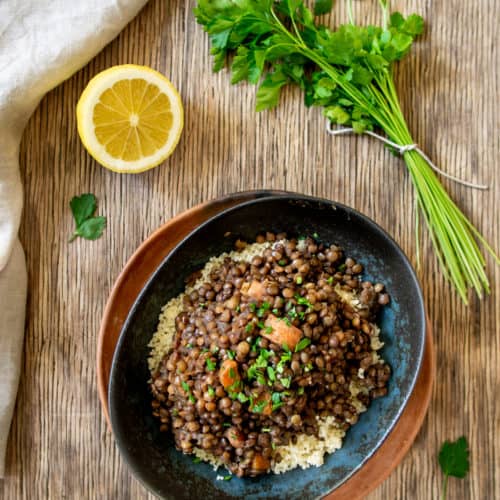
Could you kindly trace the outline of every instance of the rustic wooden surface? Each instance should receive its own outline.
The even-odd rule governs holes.
[[[140,242],[165,220],[194,204],[233,191],[264,187],[298,191],[342,201],[366,213],[389,231],[414,261],[415,253],[412,187],[402,162],[370,138],[328,138],[318,109],[306,110],[297,91],[287,92],[277,112],[254,113],[254,88],[230,85],[227,73],[211,74],[207,39],[192,17],[193,2],[152,0],[122,34],[84,68],[45,97],[27,126],[21,149],[21,165],[25,188],[25,207],[21,236],[27,255],[30,287],[23,371],[8,451],[7,479],[0,481],[0,498],[9,499],[139,499],[152,498],[130,474],[119,456],[98,405],[95,370],[96,338],[106,298],[119,271]],[[496,0],[399,0],[392,3],[406,12],[419,11],[428,21],[427,33],[397,70],[398,87],[414,139],[449,173],[492,185],[491,191],[481,194],[446,182],[453,197],[495,246],[500,247],[498,152],[500,148],[499,100],[500,56],[497,31],[500,15]],[[500,499],[500,406],[497,402],[499,383],[500,270],[487,258],[494,294],[481,302],[473,298],[467,309],[444,281],[424,231],[422,267],[419,272],[437,343],[438,375],[428,418],[409,454],[387,481],[368,497],[372,500],[437,498],[442,477],[438,469],[436,453],[442,441],[466,434],[471,444],[472,473],[464,480],[450,479],[449,498]],[[167,74],[179,89],[186,106],[186,127],[176,153],[163,166],[138,176],[119,176],[100,167],[86,154],[77,136],[74,111],[77,99],[90,78],[103,69],[123,62],[149,65]],[[100,213],[108,216],[108,227],[101,240],[67,242],[73,224],[68,204],[73,195],[91,191],[98,195]],[[376,1],[355,2],[358,19],[375,20]],[[341,5],[335,12],[335,19],[346,19]]]

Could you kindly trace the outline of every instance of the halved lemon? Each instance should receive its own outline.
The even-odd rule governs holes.
[[[83,92],[77,105],[77,122],[79,135],[88,152],[103,166],[113,171],[121,173],[138,173],[153,168],[165,160],[174,150],[180,138],[184,120],[182,101],[176,89],[166,77],[151,68],[134,65],[120,65],[101,72],[92,79]]]

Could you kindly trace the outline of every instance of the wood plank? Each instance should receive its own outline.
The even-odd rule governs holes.
[[[95,372],[96,338],[106,298],[118,273],[140,242],[164,221],[192,205],[228,192],[261,187],[292,190],[326,197],[352,205],[375,220],[393,235],[414,263],[416,254],[412,188],[402,162],[370,138],[327,137],[319,110],[305,109],[299,92],[287,90],[277,111],[254,113],[255,90],[246,85],[231,86],[227,73],[211,74],[207,38],[195,22],[191,12],[194,2],[152,0],[121,35],[79,72],[45,97],[27,126],[21,149],[21,165],[25,188],[25,206],[21,235],[27,254],[30,288],[23,372],[8,451],[7,479],[0,483],[0,498],[92,498],[141,499],[152,498],[132,476],[118,455],[99,408]],[[415,141],[448,173],[492,185],[490,192],[476,192],[445,182],[452,196],[498,249],[500,240],[497,155],[500,148],[499,96],[500,58],[497,33],[500,16],[495,0],[394,0],[392,5],[407,13],[417,10],[428,20],[427,32],[410,56],[397,69],[397,84]],[[487,258],[494,294],[465,308],[442,278],[425,230],[422,243],[423,262],[419,272],[437,343],[438,376],[427,420],[408,456],[385,483],[369,496],[370,500],[438,498],[441,480],[436,455],[441,442],[465,434],[471,443],[472,469],[467,480],[450,480],[449,498],[500,499],[499,459],[500,439],[500,411],[496,395],[499,385],[500,270]],[[166,73],[180,90],[186,109],[186,128],[176,153],[160,167],[139,176],[119,176],[99,167],[86,153],[77,136],[74,109],[79,96],[91,76],[111,65],[123,63],[145,64]],[[68,204],[73,195],[93,191],[99,199],[99,212],[108,217],[108,228],[101,240],[67,242],[73,226]],[[373,22],[377,17],[376,2],[354,2],[358,19]],[[342,4],[328,22],[347,18]]]

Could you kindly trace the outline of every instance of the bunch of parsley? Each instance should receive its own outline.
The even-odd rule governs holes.
[[[304,92],[306,105],[321,106],[326,117],[335,123],[351,127],[358,133],[375,129],[382,129],[390,140],[401,145],[409,145],[414,143],[402,112],[393,78],[393,65],[408,53],[416,36],[422,33],[424,23],[419,15],[404,16],[397,12],[389,15],[387,0],[379,0],[383,13],[382,26],[360,26],[355,24],[349,8],[350,23],[333,30],[317,22],[312,11],[306,7],[302,0],[200,0],[195,10],[196,19],[209,34],[214,58],[214,71],[220,70],[226,63],[230,64],[233,84],[244,80],[258,85],[256,111],[277,106],[282,87],[288,84],[298,85]],[[489,292],[489,283],[485,271],[485,260],[474,237],[482,242],[498,263],[499,259],[477,230],[451,199],[427,162],[417,150],[406,151],[403,156],[416,191],[417,201],[425,220],[445,274],[452,282],[463,300],[467,303],[467,289],[472,286],[480,297],[484,291]],[[315,14],[321,14],[330,9],[332,0],[320,0],[315,3]]]

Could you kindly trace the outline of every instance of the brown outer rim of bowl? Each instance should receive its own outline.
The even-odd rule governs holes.
[[[111,430],[108,409],[108,391],[109,377],[114,350],[127,315],[136,298],[148,279],[170,251],[188,234],[196,227],[222,210],[252,199],[279,194],[290,194],[284,191],[258,190],[234,193],[192,207],[171,219],[155,231],[141,244],[128,261],[118,277],[112,289],[104,311],[98,338],[97,357],[97,378],[98,390],[103,412],[108,425]],[[365,464],[346,481],[326,496],[323,500],[354,500],[362,498],[384,481],[401,461],[408,451],[422,426],[431,399],[433,382],[435,378],[436,366],[435,354],[430,323],[427,318],[426,341],[422,363],[416,384],[408,402],[396,424],[385,440]],[[151,248],[160,243],[161,240],[170,240],[168,246],[159,249],[160,253]],[[140,265],[149,260],[145,271]],[[140,268],[143,274],[135,275],[136,268]],[[126,288],[132,279],[133,290]],[[127,300],[121,298],[122,292]]]

